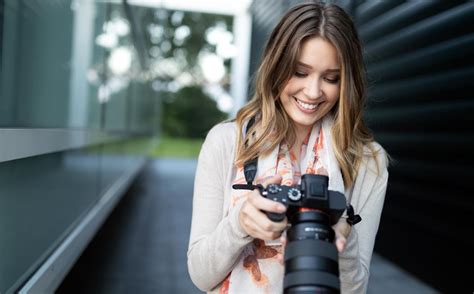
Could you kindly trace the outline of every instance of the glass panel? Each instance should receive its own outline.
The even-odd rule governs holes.
[[[149,127],[131,120],[143,121],[144,117],[130,114],[134,105],[141,109],[153,110],[150,90],[138,91],[132,84],[139,84],[144,88],[150,87],[143,80],[141,67],[131,34],[132,29],[124,11],[123,3],[105,3],[101,1],[55,1],[3,0],[1,6],[1,49],[0,127],[57,128],[91,128],[118,131],[126,131],[133,125],[149,131]]]
[[[2,68],[2,90],[0,104],[0,122],[2,126],[14,127],[25,126],[35,126],[39,127],[52,126],[56,127],[66,125],[67,119],[68,99],[70,88],[69,84],[72,36],[73,14],[68,4],[55,1],[48,1],[50,4],[40,5],[36,2],[8,0],[4,4]],[[53,106],[57,111],[50,111]]]
[[[22,280],[30,275],[44,258],[55,248],[69,230],[75,223],[98,199],[99,176],[99,156],[78,151],[58,153],[2,163],[0,169],[0,292],[4,293],[10,288],[14,289]]]
[[[0,128],[83,128],[108,131],[117,131],[125,135],[123,141],[76,150],[56,153],[0,163],[0,293],[9,293],[17,290],[45,260],[97,202],[104,193],[143,155],[131,155],[147,144],[133,139],[133,133],[148,134],[154,129],[151,122],[156,114],[153,96],[148,83],[140,78],[141,69],[131,36],[131,29],[122,2],[108,3],[104,1],[12,0],[0,0]]]

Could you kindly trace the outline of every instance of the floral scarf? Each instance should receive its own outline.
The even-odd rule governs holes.
[[[256,179],[257,184],[264,182],[266,178],[279,174],[282,178],[281,184],[289,186],[299,184],[301,179],[301,171],[310,174],[319,174],[329,176],[329,189],[344,193],[344,184],[338,163],[334,155],[331,143],[331,128],[333,121],[332,116],[326,115],[322,120],[315,124],[302,146],[300,156],[301,160],[298,162],[295,156],[286,143],[282,143],[278,146],[267,157],[258,157],[258,168]],[[268,242],[259,239],[255,240],[244,248],[232,271],[221,285],[220,293],[282,293],[284,268],[276,258],[277,253],[282,253],[282,246],[278,239]],[[229,212],[240,202],[245,200],[251,192],[247,190],[233,190],[230,203]],[[246,184],[243,168],[239,166],[233,184]]]

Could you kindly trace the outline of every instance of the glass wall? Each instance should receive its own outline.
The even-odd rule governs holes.
[[[141,28],[133,24],[133,10],[122,1],[62,0],[0,0],[0,242],[0,294],[17,292],[43,264],[95,206],[126,177],[132,177],[131,169],[143,164],[146,157],[139,152],[130,153],[126,145],[140,136],[140,140],[156,137],[158,101],[146,77],[141,48],[137,44]],[[142,144],[144,152],[147,145]]]
[[[0,112],[0,126],[5,127],[60,128],[103,128],[111,130],[126,130],[134,125],[136,131],[137,123],[131,121],[133,113],[138,122],[150,119],[153,114],[148,111],[149,107],[139,107],[153,103],[147,82],[140,77],[139,51],[137,52],[132,41],[132,27],[124,12],[124,5],[89,1],[29,1],[5,0],[3,4],[2,37]],[[138,131],[149,131],[151,126],[142,123]],[[137,96],[140,102],[132,100]]]

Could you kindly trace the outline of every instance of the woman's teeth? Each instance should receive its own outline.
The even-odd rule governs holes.
[[[312,110],[316,108],[318,104],[311,104],[305,103],[297,99],[296,98],[297,103],[303,108],[308,110]]]

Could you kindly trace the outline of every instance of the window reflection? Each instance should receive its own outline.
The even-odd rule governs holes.
[[[153,112],[131,114],[132,109],[155,109],[150,83],[143,77],[143,69],[139,61],[139,53],[132,37],[132,27],[121,2],[109,3],[102,1],[57,1],[5,0],[1,10],[1,52],[0,127],[49,128],[84,128],[111,131],[129,132],[139,126],[140,132],[150,132],[152,126],[138,123],[142,115],[147,115],[150,122]],[[140,97],[133,96],[139,93]]]

